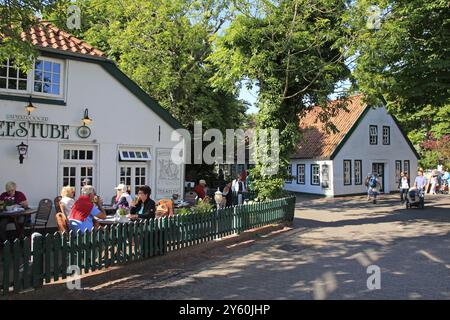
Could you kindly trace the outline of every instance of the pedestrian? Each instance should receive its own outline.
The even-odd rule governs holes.
[[[424,175],[424,172],[422,168],[419,168],[417,173],[417,177],[415,179],[414,186],[415,188],[424,190],[427,184],[427,180]]]
[[[430,180],[431,186],[430,193],[432,194],[436,194],[436,189],[439,184],[438,179],[438,175],[436,171],[437,170],[433,170],[431,174],[431,178]]]
[[[366,178],[365,184],[368,189],[367,193],[368,195],[368,201],[370,201],[372,196],[373,198],[373,203],[376,204],[377,198],[378,193],[380,188],[380,184],[377,178],[377,174],[373,173],[369,173],[367,177]]]
[[[406,200],[406,196],[408,191],[410,187],[410,180],[408,176],[406,171],[401,173],[401,177],[399,181],[398,187],[400,191],[400,195],[401,203],[404,203]]]
[[[202,179],[200,179],[198,184],[194,187],[193,191],[196,192],[199,199],[204,199],[206,195],[206,191],[205,189],[206,185],[206,181]]]

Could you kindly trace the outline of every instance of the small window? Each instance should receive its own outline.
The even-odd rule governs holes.
[[[297,184],[305,184],[305,164],[297,164]]]
[[[355,186],[356,185],[362,185],[362,160],[355,160],[354,171]]]
[[[137,150],[120,150],[119,153],[119,160],[122,161],[150,161],[151,159],[150,153],[149,150],[145,151]]]
[[[396,182],[399,182],[400,180],[402,169],[402,161],[400,160],[396,160],[395,163],[395,172]]]
[[[370,125],[369,134],[369,139],[370,145],[377,145],[378,143],[378,127],[375,125]]]
[[[344,185],[351,185],[351,160],[344,160],[343,164],[343,177]]]
[[[292,183],[292,165],[290,165],[292,164],[288,165],[287,172],[288,177],[285,181],[285,183]]]
[[[9,59],[4,62],[0,64],[0,89],[4,89],[9,90],[25,92],[27,91],[27,85],[28,79],[27,74],[22,71],[15,65],[14,60],[9,60]]]
[[[34,93],[41,93],[58,96],[61,94],[61,63],[41,59],[37,59],[35,63],[34,74]]]
[[[311,185],[320,185],[320,166],[316,164],[312,164],[311,167]]]
[[[390,127],[388,126],[383,126],[383,145],[390,145]]]
[[[408,177],[410,177],[410,161],[408,160],[404,160],[404,171],[407,172]]]

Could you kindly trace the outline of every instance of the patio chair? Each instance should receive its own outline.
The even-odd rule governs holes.
[[[45,233],[49,217],[51,213],[52,209],[52,201],[49,199],[42,199],[39,203],[38,209],[36,214],[35,221],[32,227],[32,233],[35,232],[36,227],[43,227]]]
[[[55,211],[56,213],[63,212],[61,207],[60,202],[62,198],[61,196],[57,196],[54,200]]]

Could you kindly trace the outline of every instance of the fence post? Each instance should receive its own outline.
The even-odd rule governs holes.
[[[34,288],[42,287],[44,278],[43,275],[43,244],[44,238],[41,234],[37,233],[33,233],[31,238],[32,244],[32,283]]]

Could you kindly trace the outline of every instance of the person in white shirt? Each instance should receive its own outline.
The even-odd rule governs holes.
[[[66,186],[62,188],[61,193],[60,207],[62,212],[63,213],[68,217],[73,206],[75,201],[74,199],[75,193],[75,188],[70,186]]]
[[[241,175],[237,175],[236,179],[232,181],[232,186],[231,188],[233,192],[246,192],[246,190],[244,182],[242,180]]]
[[[119,184],[115,189],[117,193],[115,201],[112,208],[116,209],[120,206],[125,206],[123,207],[130,208],[132,205],[132,199],[128,192],[128,187],[124,184]]]
[[[406,196],[408,191],[410,187],[410,180],[407,174],[407,172],[402,172],[401,175],[401,177],[399,181],[399,187],[398,185],[400,192],[401,203],[405,203],[403,202],[406,201]]]

